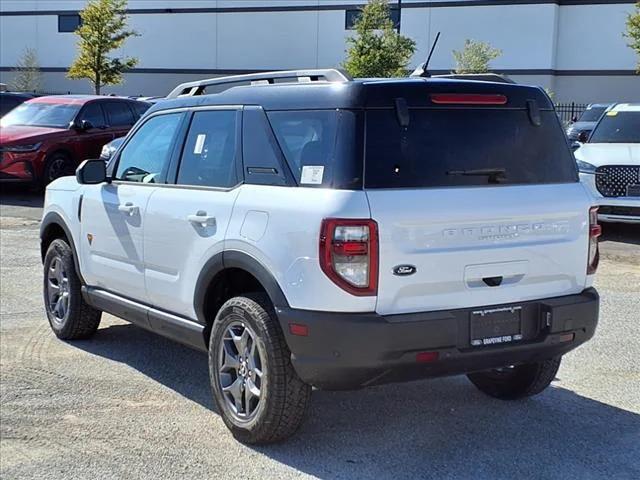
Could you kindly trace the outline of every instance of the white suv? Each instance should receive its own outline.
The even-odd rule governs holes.
[[[62,178],[48,186],[41,232],[46,313],[54,333],[63,340],[88,337],[96,333],[102,311],[114,314],[160,334],[208,352],[212,391],[223,420],[238,439],[253,444],[285,439],[299,427],[310,400],[311,388],[343,389],[439,375],[466,374],[484,393],[507,400],[537,394],[551,383],[563,355],[592,337],[597,324],[599,299],[591,284],[598,260],[596,211],[578,177],[576,166],[549,98],[538,88],[501,83],[439,79],[354,80],[337,70],[312,70],[224,78],[181,85],[168,100],[153,106],[131,131],[106,168],[103,160],[86,160],[73,177]]]
[[[581,179],[593,196],[599,208],[599,220],[607,222],[640,223],[640,104],[618,104],[608,109],[597,124],[589,138],[575,153]]]

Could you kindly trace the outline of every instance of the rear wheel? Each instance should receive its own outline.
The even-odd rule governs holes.
[[[76,273],[72,250],[66,241],[57,238],[50,245],[45,256],[44,265],[44,278],[43,293],[46,313],[51,327],[57,337],[67,340],[87,338],[93,335],[99,326],[102,313],[88,305],[84,300],[81,293],[81,283]]]
[[[213,395],[224,422],[236,438],[242,442],[252,444],[272,443],[286,439],[298,429],[304,419],[310,399],[311,388],[298,377],[290,361],[290,353],[269,299],[264,294],[250,294],[246,296],[232,298],[222,306],[214,322],[209,344],[209,367]]]
[[[499,399],[514,400],[535,395],[541,392],[549,386],[554,379],[561,363],[561,357],[558,357],[539,362],[507,367],[488,371],[468,374],[468,378],[479,390],[488,395]]]

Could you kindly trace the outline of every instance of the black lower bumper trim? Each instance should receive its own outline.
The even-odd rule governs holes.
[[[507,305],[500,305],[456,310],[383,316],[373,313],[342,313],[307,311],[278,307],[277,313],[292,353],[292,362],[298,374],[306,382],[322,389],[351,389],[371,385],[436,376],[460,374],[515,364],[535,362],[564,354],[593,337],[598,320],[599,298],[595,289],[590,288],[579,294]],[[481,309],[516,305],[521,307],[523,339],[517,342],[490,346],[472,347],[470,341],[470,322],[471,312]],[[288,326],[291,322],[308,326],[308,336],[291,335]],[[417,363],[416,356],[418,352],[437,352],[437,360],[427,363]]]

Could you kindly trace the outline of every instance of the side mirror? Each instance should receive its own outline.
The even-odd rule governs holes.
[[[571,118],[571,122],[574,123],[578,121],[578,117],[576,116],[574,116]]]
[[[76,170],[76,178],[79,184],[88,185],[95,184],[99,184],[107,181],[106,166],[105,162],[100,159],[89,159],[82,162]]]
[[[581,131],[578,136],[578,142],[582,143],[586,143],[588,141],[591,131],[585,130],[586,131]]]
[[[90,130],[94,128],[94,125],[88,120],[81,120],[80,122],[76,124],[76,128],[81,131],[86,131]]]

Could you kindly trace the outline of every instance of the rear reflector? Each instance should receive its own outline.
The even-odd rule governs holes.
[[[591,275],[596,273],[599,262],[599,255],[598,238],[602,233],[602,228],[598,223],[598,207],[592,207],[589,211],[589,229],[588,252],[587,274]]]
[[[507,97],[500,94],[473,94],[443,93],[441,94],[431,94],[431,101],[436,104],[451,104],[474,105],[503,105],[507,103]]]
[[[439,357],[439,353],[437,352],[420,352],[416,354],[416,362],[421,363],[427,363],[436,361]]]
[[[289,325],[289,330],[292,335],[301,336],[308,336],[308,327],[309,326],[301,324],[291,323]]]

